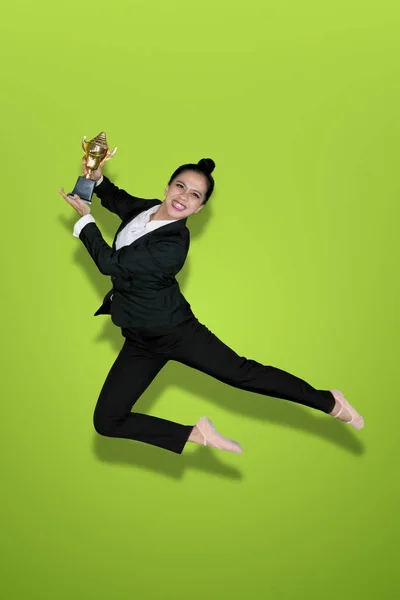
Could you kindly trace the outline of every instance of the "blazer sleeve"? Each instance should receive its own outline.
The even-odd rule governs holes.
[[[176,275],[181,269],[186,259],[187,249],[184,239],[180,236],[161,237],[146,243],[135,246],[127,245],[118,250],[113,250],[105,241],[96,223],[88,223],[81,231],[79,237],[85,246],[99,270],[102,274],[112,276],[122,276],[126,277],[149,273],[162,273]]]
[[[100,200],[102,206],[119,216],[123,221],[130,212],[147,206],[147,200],[133,196],[129,194],[124,190],[119,188],[103,175],[103,182],[94,188],[94,192]]]

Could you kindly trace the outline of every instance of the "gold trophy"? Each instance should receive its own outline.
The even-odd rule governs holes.
[[[86,176],[79,176],[73,190],[68,196],[73,197],[75,193],[86,203],[91,204],[91,200],[96,182],[91,179],[91,173],[99,168],[101,162],[108,160],[115,154],[117,147],[111,152],[107,144],[105,131],[103,131],[90,141],[86,141],[86,136],[83,136],[82,145],[85,155],[86,164],[88,171]]]

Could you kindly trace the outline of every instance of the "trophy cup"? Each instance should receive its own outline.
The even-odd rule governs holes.
[[[90,141],[86,141],[86,136],[83,136],[82,145],[85,155],[86,164],[88,171],[86,176],[79,176],[72,192],[66,195],[72,198],[76,193],[85,203],[90,204],[96,182],[90,178],[92,172],[99,168],[100,164],[111,158],[115,154],[117,147],[111,152],[108,147],[105,132],[103,131]]]

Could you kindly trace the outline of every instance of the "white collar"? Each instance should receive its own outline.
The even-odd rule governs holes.
[[[147,225],[150,222],[159,225],[163,224],[162,225],[176,221],[178,219],[174,219],[150,221],[150,217],[151,215],[156,213],[157,212],[161,205],[157,205],[153,207],[152,207],[143,213],[144,221]]]

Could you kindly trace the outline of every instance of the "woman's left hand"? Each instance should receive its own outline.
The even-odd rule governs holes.
[[[59,192],[63,197],[77,212],[81,217],[90,214],[90,206],[83,201],[76,193],[72,199],[64,192],[64,188],[60,188]]]

